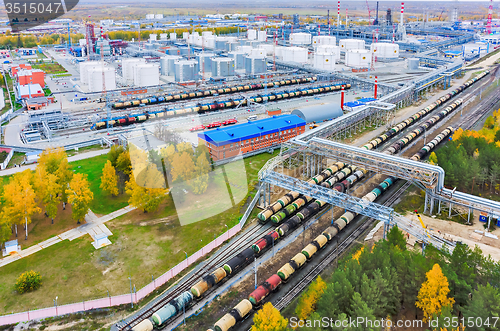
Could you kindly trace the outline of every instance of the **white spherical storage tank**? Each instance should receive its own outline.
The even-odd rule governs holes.
[[[312,39],[312,43],[314,47],[322,45],[336,45],[336,37],[332,36],[314,36]]]
[[[253,29],[249,29],[248,31],[247,29],[247,39],[250,40],[256,40],[257,38],[257,31]]]
[[[293,45],[310,45],[311,43],[311,39],[312,37],[310,33],[291,33],[289,39],[290,43]]]
[[[132,83],[134,80],[134,76],[133,67],[140,64],[145,64],[145,59],[141,58],[128,58],[122,60],[122,75],[125,80],[129,83]]]
[[[306,48],[296,47],[287,47],[283,49],[283,61],[288,62],[307,63],[308,57],[308,51]]]
[[[370,53],[368,50],[362,49],[351,49],[353,50],[349,50],[346,52],[345,61],[345,65],[351,67],[367,67],[370,65],[371,59]]]
[[[318,46],[315,51],[315,53],[322,53],[333,54],[334,56],[335,61],[341,60],[340,59],[340,48],[339,46],[331,45],[321,45],[323,46]]]
[[[370,47],[370,51],[378,58],[398,58],[399,56],[399,45],[394,43],[372,43]]]
[[[364,49],[365,47],[365,41],[361,39],[343,39],[339,40],[339,45],[342,51],[345,51],[353,49]]]
[[[332,71],[335,70],[335,55],[330,53],[317,53],[317,51],[314,55],[314,59],[313,64],[314,68],[316,68],[324,70],[328,70]]]
[[[95,68],[88,71],[88,87],[90,92],[102,92],[104,87],[107,91],[116,90],[116,84],[115,69],[110,67],[99,68]],[[104,80],[105,84],[103,87],[103,72],[104,74]]]
[[[81,62],[79,63],[80,75],[80,81],[82,84],[87,85],[88,83],[88,71],[95,68],[100,67],[102,66],[100,62],[96,61],[84,61],[86,62]]]
[[[160,85],[159,78],[159,69],[158,65],[154,64],[140,64],[133,67],[134,72],[134,85],[137,86],[142,87]]]
[[[259,31],[258,34],[258,41],[266,42],[267,40],[267,32],[265,31]]]

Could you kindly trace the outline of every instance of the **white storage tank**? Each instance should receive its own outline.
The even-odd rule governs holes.
[[[199,78],[198,72],[199,72],[198,68],[198,64],[196,60],[182,60],[175,63],[175,78],[176,82],[184,82],[198,80]]]
[[[88,83],[88,71],[95,68],[103,66],[100,62],[96,61],[85,61],[79,63],[80,75],[80,82],[85,85],[89,84]]]
[[[335,55],[330,53],[320,53],[316,52],[314,55],[313,65],[315,69],[316,68],[323,70],[334,71],[335,69]]]
[[[160,63],[161,75],[174,76],[175,74],[175,68],[174,63],[178,60],[182,58],[180,56],[172,55],[167,55],[160,58]]]
[[[206,53],[201,53],[197,54],[197,58],[198,64],[200,71],[203,71],[208,72],[212,70],[212,63],[211,58],[216,56],[214,55],[216,54],[212,53],[204,52]]]
[[[161,41],[165,41],[168,40],[168,34],[166,33],[161,33],[160,35],[160,39]]]
[[[103,87],[105,87],[106,91],[116,90],[116,82],[115,69],[109,66],[102,68],[103,67],[98,68],[94,68],[88,71],[88,87],[90,92],[99,92],[103,91]],[[103,72],[104,74],[104,78],[105,86],[103,86]]]
[[[217,58],[212,58],[212,77],[225,77],[234,76],[235,72],[235,63],[233,58],[219,57],[215,57]]]
[[[177,34],[175,33],[170,33],[170,40],[177,40]]]
[[[306,63],[307,63],[308,59],[308,49],[299,47],[287,47],[283,49],[283,61],[287,62]]]
[[[203,31],[202,34],[203,38],[212,37],[213,35],[212,31]]]
[[[374,55],[378,58],[389,58],[393,59],[399,57],[399,45],[395,43],[385,43],[379,42],[377,43],[372,43],[370,46],[370,51],[374,53]]]
[[[266,51],[263,49],[257,48],[253,48],[250,52],[249,56],[266,56]]]
[[[259,31],[258,34],[258,41],[265,42],[267,41],[267,32],[265,31]]]
[[[345,61],[345,65],[351,67],[369,67],[371,62],[371,60],[370,51],[363,49],[353,49],[346,51]]]
[[[263,45],[259,45],[259,49],[260,49],[264,50],[266,55],[273,55],[275,46],[268,44],[261,44]]]
[[[86,39],[79,39],[79,45],[82,46],[86,46],[87,44]]]
[[[289,39],[290,43],[293,45],[310,45],[311,43],[311,39],[312,37],[310,33],[291,33]]]
[[[149,39],[152,43],[152,41],[156,41],[157,39],[157,34],[151,34],[149,35]]]
[[[364,49],[365,47],[365,41],[361,39],[343,39],[339,40],[339,45],[342,51],[345,51],[353,49]]]
[[[249,46],[245,45],[243,46],[238,46],[236,50],[239,51],[243,52],[247,54],[250,54],[253,48],[251,47],[253,46]]]
[[[243,52],[239,51],[228,52],[229,57],[233,58],[235,62],[235,69],[244,69],[245,67],[245,58],[247,54]]]
[[[262,56],[247,56],[249,57],[245,57],[245,73],[248,74],[254,74],[265,73],[267,69],[266,57]]]
[[[276,57],[278,57],[282,59],[283,58],[283,54],[284,50],[288,47],[279,46],[276,46],[275,49],[275,53]]]
[[[340,60],[340,48],[339,46],[331,45],[321,45],[316,48],[315,53],[322,53],[333,54],[336,62]]]
[[[479,54],[484,53],[487,49],[487,44],[479,43],[475,43],[473,44],[466,44],[462,46],[462,51],[463,55],[470,54]]]
[[[190,36],[189,32],[183,32],[182,37],[182,39],[187,40],[188,40],[189,36]]]
[[[332,36],[314,36],[312,39],[312,43],[314,47],[320,46],[323,45],[336,45],[336,37]]]
[[[256,40],[257,38],[257,31],[254,29],[251,29],[247,30],[247,39],[250,40]]]
[[[407,61],[408,65],[408,69],[411,70],[418,70],[419,66],[419,58],[409,58]]]
[[[159,77],[159,69],[158,65],[154,64],[139,64],[133,67],[134,75],[134,85],[141,87],[151,86],[155,86],[160,84]]]
[[[122,75],[125,80],[129,83],[132,83],[134,80],[134,76],[133,67],[140,64],[145,64],[146,61],[142,58],[125,58],[127,59],[122,59]]]

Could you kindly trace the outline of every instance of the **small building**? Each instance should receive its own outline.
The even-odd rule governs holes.
[[[43,70],[37,69],[24,69],[18,71],[16,77],[17,75],[17,81],[20,85],[37,84],[39,84],[43,89],[45,86],[45,73]]]
[[[296,115],[282,115],[280,116],[273,116],[262,120],[250,121],[246,123],[219,128],[198,134],[198,139],[200,144],[205,144],[209,149],[212,158],[214,162],[232,158],[239,155],[251,155],[279,147],[281,143],[305,132],[305,121]]]
[[[28,110],[38,110],[49,105],[49,104],[54,103],[54,97],[52,96],[50,97],[35,97],[24,99],[24,102]]]
[[[317,123],[336,118],[341,116],[344,114],[340,106],[335,104],[326,104],[324,105],[312,106],[294,110],[290,113],[299,117],[305,121],[306,123],[310,123],[315,122]]]
[[[37,97],[44,97],[45,95],[43,89],[40,84],[28,84],[26,85],[19,85],[17,86],[18,96],[20,99],[25,99]]]
[[[444,52],[444,56],[447,58],[456,58],[461,56],[462,54],[463,53],[459,50],[447,50],[445,51]]]
[[[29,152],[25,154],[25,159],[24,164],[29,164],[36,163],[38,160],[41,153],[36,151],[34,152]]]
[[[2,250],[2,255],[5,256],[11,255],[19,252],[20,250],[21,252],[21,247],[22,246],[18,245],[18,240],[16,239],[14,240],[5,242],[4,246],[6,247]]]
[[[32,69],[31,65],[21,64],[17,65],[15,65],[11,66],[11,71],[14,76],[16,76],[18,71],[23,70],[32,70]]]

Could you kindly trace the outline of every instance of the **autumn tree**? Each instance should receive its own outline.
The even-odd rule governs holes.
[[[300,298],[295,310],[298,319],[303,320],[307,319],[316,309],[316,305],[319,300],[326,289],[327,285],[319,275],[318,278],[310,285],[308,289]]]
[[[253,320],[254,324],[251,329],[253,331],[283,331],[287,330],[288,320],[284,318],[276,308],[270,302],[266,302],[263,306],[254,316]]]
[[[44,167],[47,173],[54,174],[57,178],[57,182],[61,189],[61,199],[63,203],[63,209],[65,209],[65,205],[68,201],[66,190],[73,176],[73,173],[70,168],[67,157],[66,153],[62,147],[56,148],[48,148],[40,154],[37,167]]]
[[[205,154],[200,154],[197,159],[195,167],[195,171],[193,177],[190,182],[190,186],[194,194],[201,194],[205,193],[208,187],[209,177],[209,172],[211,169],[210,164]]]
[[[160,204],[166,197],[167,190],[163,188],[147,188],[143,186],[139,186],[135,181],[134,177],[132,175],[129,180],[126,184],[126,193],[130,195],[129,204],[145,212],[151,212],[157,210]]]
[[[69,188],[65,190],[68,197],[68,201],[72,206],[72,216],[77,222],[79,224],[83,221],[88,211],[90,204],[93,199],[93,194],[89,187],[89,183],[85,174],[76,173],[69,184]]]
[[[190,153],[186,152],[179,152],[174,155],[172,162],[171,174],[173,181],[180,180],[187,181],[191,179],[195,170],[195,165],[193,161]]]
[[[58,206],[61,201],[61,194],[62,188],[58,181],[58,177],[54,174],[47,172],[44,165],[39,164],[35,170],[33,177],[34,187],[36,192],[39,199],[43,204],[45,208],[47,214],[51,219],[52,225],[54,222],[54,218],[57,216]]]
[[[119,192],[118,193],[117,181],[117,177],[115,169],[112,164],[108,159],[102,171],[102,172],[100,188],[112,195],[117,196]]]
[[[424,323],[432,317],[432,316],[440,313],[442,308],[447,306],[451,306],[454,302],[454,298],[448,298],[448,293],[450,292],[447,278],[443,274],[440,266],[436,263],[430,271],[426,273],[427,280],[422,285],[417,298],[416,307],[422,309],[424,314]]]
[[[432,152],[429,157],[429,163],[432,165],[436,165],[438,164],[438,160],[437,156],[435,152]]]
[[[117,163],[119,156],[125,152],[125,149],[120,145],[113,145],[107,155],[108,157],[108,159],[111,163],[113,167],[117,167]]]

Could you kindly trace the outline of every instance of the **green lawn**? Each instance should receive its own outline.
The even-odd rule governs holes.
[[[104,215],[127,206],[128,204],[128,195],[122,194],[116,197],[110,195],[104,192],[100,189],[102,170],[107,160],[107,154],[78,161],[71,162],[72,169],[77,173],[82,173],[87,174],[90,184],[90,188],[94,195],[94,198],[91,204],[90,209],[95,213]]]
[[[244,210],[242,206],[245,199],[228,210],[199,222],[181,226],[170,194],[167,199],[155,213],[145,213],[135,210],[105,224],[114,235],[109,238],[113,244],[95,251],[91,243],[91,238],[87,235],[71,242],[67,241],[52,246],[33,255],[10,264],[1,268],[2,280],[0,284],[0,314],[52,306],[54,297],[59,296],[58,303],[64,304],[106,296],[108,289],[111,296],[129,292],[128,276],[132,276],[132,282],[138,289],[150,282],[152,275],[156,278],[174,266],[185,258],[185,253],[192,254],[226,231],[226,224],[229,228],[237,224]],[[99,180],[107,155],[70,163],[76,171],[88,174],[92,189],[95,194],[93,210],[117,209],[120,201],[98,193]],[[35,292],[19,295],[12,289],[16,279],[23,271],[34,270],[42,274],[43,286]],[[253,188],[259,170],[273,155],[264,153],[244,160],[249,185]],[[251,216],[255,216],[258,210],[254,210]],[[256,192],[251,192],[247,194],[252,197]],[[0,185],[5,178],[0,176]],[[121,203],[126,204],[126,198]]]

